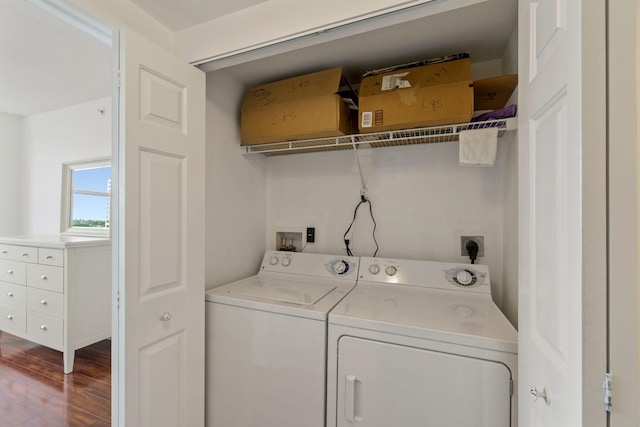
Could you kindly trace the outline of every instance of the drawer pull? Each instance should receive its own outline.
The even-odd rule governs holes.
[[[2,254],[7,254],[8,253],[5,249],[4,251],[3,249]]]
[[[10,313],[7,317],[7,319],[12,320],[13,320],[13,315],[11,314]]]
[[[30,255],[27,253],[23,253],[22,255],[23,257],[27,257]]]
[[[43,275],[39,278],[41,278],[41,280],[47,280],[47,276],[45,275]]]
[[[7,295],[9,297],[13,297],[14,295],[14,293],[12,292],[8,292]]]
[[[41,330],[46,331],[47,331],[48,327],[47,329],[47,325],[41,325],[40,328]]]
[[[13,274],[13,270],[12,269],[8,269],[10,270],[7,270],[8,275],[9,274]]]
[[[45,257],[47,258],[45,259],[49,260],[53,259],[53,256],[49,255]]]
[[[42,305],[46,305],[45,306],[48,304],[47,300],[44,299],[40,301],[41,306]]]

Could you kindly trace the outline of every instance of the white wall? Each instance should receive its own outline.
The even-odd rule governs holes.
[[[503,220],[503,263],[502,280],[504,288],[503,299],[503,306],[505,315],[517,329],[518,323],[518,198],[518,151],[517,132],[515,132],[503,139],[506,151],[503,185],[504,213]],[[518,31],[516,26],[504,53],[502,63],[502,74],[513,74],[518,72]],[[507,104],[517,104],[518,92],[517,87]]]
[[[241,153],[239,142],[239,111],[241,100],[244,94],[242,85],[226,70],[207,74],[206,135],[206,253],[206,288],[218,286],[251,275],[256,274],[264,253],[264,241],[266,218],[266,172],[263,164],[265,159],[260,156],[244,157]]]
[[[20,176],[24,136],[23,128],[24,122],[23,117],[0,113],[0,169],[1,173],[0,182],[0,200],[2,200],[2,209],[0,209],[0,235],[15,235],[20,233],[20,220],[21,216],[19,211],[20,197]]]
[[[518,324],[518,167],[518,152],[517,131],[504,136],[502,142],[505,150],[505,157],[502,184],[503,182],[503,258],[502,263],[503,267],[501,280],[503,284],[503,311],[512,324],[517,328]]]
[[[383,257],[462,262],[469,259],[460,255],[460,235],[480,235],[485,237],[485,256],[477,262],[489,265],[495,302],[503,306],[503,294],[513,294],[515,290],[504,291],[502,281],[503,259],[504,173],[509,144],[500,142],[496,166],[489,168],[461,167],[458,162],[458,143],[449,143],[359,150],[362,168],[377,225],[376,235],[380,248],[378,256]],[[359,200],[360,179],[353,151],[348,151],[281,156],[268,159],[267,243],[271,242],[271,230],[273,226],[316,226],[316,243],[307,245],[306,252],[344,254],[342,237],[352,219],[354,209]],[[374,244],[371,235],[372,225],[366,206],[360,208],[351,246],[355,255],[373,256]],[[507,312],[517,312],[517,307],[509,306]]]
[[[62,109],[28,117],[24,121],[24,139],[22,176],[22,192],[24,196],[21,204],[22,226],[21,234],[54,234],[60,232],[61,179],[62,163],[111,156],[111,98],[107,97]],[[100,114],[97,109],[105,109],[105,114]]]

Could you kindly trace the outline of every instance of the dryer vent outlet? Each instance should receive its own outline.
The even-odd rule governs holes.
[[[468,257],[468,255],[466,247],[468,242],[473,241],[478,245],[478,252],[477,257],[484,257],[484,236],[460,236],[461,250],[461,256]]]

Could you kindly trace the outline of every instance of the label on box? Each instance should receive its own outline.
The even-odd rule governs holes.
[[[382,80],[382,84],[381,91],[392,90],[398,88],[409,88],[412,86],[408,80],[403,80],[402,77],[408,76],[408,72],[403,73],[395,74],[392,75],[384,76]]]
[[[365,128],[372,127],[372,112],[362,112],[361,128]]]

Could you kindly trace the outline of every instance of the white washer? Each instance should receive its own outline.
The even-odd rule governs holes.
[[[327,398],[327,427],[357,426],[362,427],[416,426],[477,427],[515,427],[517,422],[516,409],[517,332],[493,302],[491,296],[489,275],[487,266],[419,261],[379,259],[361,257],[357,287],[336,306],[329,316]]]
[[[327,317],[329,312],[356,284],[359,262],[359,258],[327,255],[267,251],[257,275],[206,292],[206,316],[207,352],[206,373],[207,427],[325,427]]]

